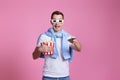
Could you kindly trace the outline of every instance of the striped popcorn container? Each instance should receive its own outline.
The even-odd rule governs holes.
[[[51,41],[47,42],[45,42],[45,45],[49,46],[54,47],[54,43]],[[54,51],[49,51],[51,52],[46,52],[42,54],[50,55],[54,53]],[[41,45],[43,44],[42,42]]]

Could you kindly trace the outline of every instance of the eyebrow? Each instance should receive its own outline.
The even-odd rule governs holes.
[[[55,19],[57,18],[51,18],[53,19],[60,20],[64,18]]]

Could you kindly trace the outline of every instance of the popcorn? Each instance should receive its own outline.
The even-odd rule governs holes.
[[[41,36],[41,38],[40,42],[43,43],[44,41],[44,43],[52,41],[51,40],[51,38],[47,36]]]
[[[54,48],[54,43],[51,41],[47,42],[44,42],[45,45],[50,46]],[[54,51],[49,51],[51,52],[46,52],[42,54],[50,55],[54,53]],[[42,42],[41,45],[43,44]]]

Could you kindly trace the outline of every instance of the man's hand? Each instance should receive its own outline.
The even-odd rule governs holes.
[[[53,51],[53,47],[51,46],[47,46],[44,42],[41,46],[40,48],[39,46],[39,51],[42,53],[49,52]]]
[[[74,37],[67,40],[72,43],[73,43],[73,40],[77,38],[75,38]]]
[[[79,51],[81,51],[81,46],[78,40],[76,40],[78,39],[74,37],[72,38],[67,40],[71,43],[72,43],[71,47],[77,51],[81,52]]]

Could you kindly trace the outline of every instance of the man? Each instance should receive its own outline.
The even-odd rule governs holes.
[[[43,76],[42,80],[70,80],[69,71],[69,62],[72,61],[73,51],[73,49],[79,52],[80,52],[81,48],[81,46],[79,42],[76,38],[71,36],[69,33],[65,32],[62,28],[62,26],[64,22],[64,16],[62,12],[58,11],[54,11],[51,16],[51,20],[50,21],[52,25],[52,27],[48,29],[48,31],[40,35],[37,42],[37,45],[33,53],[33,59],[36,59],[40,57],[45,58],[45,60],[43,70]],[[48,41],[52,41],[54,44],[54,46],[48,46],[45,44],[45,40],[46,42]],[[52,52],[53,50],[53,53],[51,54],[46,54],[46,52],[48,53]]]

